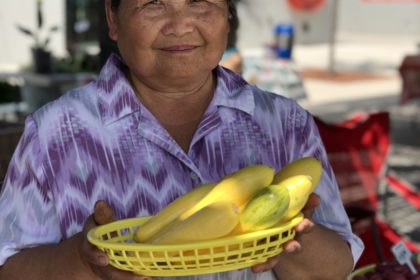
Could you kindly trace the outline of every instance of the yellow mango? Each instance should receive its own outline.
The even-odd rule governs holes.
[[[226,176],[199,202],[180,216],[180,221],[184,220],[201,209],[217,201],[228,201],[236,205],[241,206],[247,202],[254,194],[254,193],[268,185],[272,182],[274,175],[274,170],[272,167],[264,165],[255,165],[246,167],[239,170]]]
[[[313,157],[305,157],[296,160],[288,164],[283,168],[275,175],[273,180],[273,184],[278,184],[288,178],[298,175],[303,175],[311,177],[312,183],[312,192],[318,184],[322,174],[322,166],[321,162],[317,159]]]
[[[239,208],[233,203],[226,201],[218,201],[208,205],[182,221],[168,226],[162,231],[152,238],[149,242],[155,244],[177,244],[216,239],[222,237],[230,232],[235,228],[239,221]]]
[[[178,216],[186,211],[192,207],[197,203],[204,197],[213,189],[216,184],[206,184],[201,186],[197,187],[176,199],[169,204],[159,212],[140,227],[136,232],[134,236],[134,240],[140,243],[145,242],[160,231],[169,224],[175,220]]]

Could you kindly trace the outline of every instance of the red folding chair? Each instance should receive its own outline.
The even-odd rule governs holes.
[[[378,202],[377,189],[381,180],[384,178],[387,165],[386,163],[390,148],[390,136],[389,113],[385,112],[380,112],[371,114],[363,113],[355,115],[350,119],[340,123],[333,124],[325,122],[318,118],[316,120],[318,127],[339,185],[342,198],[345,205],[350,205],[354,204],[363,205],[368,205],[371,209],[376,211]]]
[[[390,149],[390,126],[389,113],[385,112],[377,113],[363,113],[355,115],[350,119],[339,123],[328,123],[318,118],[314,118],[317,124],[337,180],[344,205],[351,221],[354,232],[364,241],[366,249],[358,263],[357,267],[370,263],[376,263],[393,257],[389,249],[392,244],[387,239],[382,237],[379,229],[377,213],[378,205],[378,188],[385,180],[387,161]]]

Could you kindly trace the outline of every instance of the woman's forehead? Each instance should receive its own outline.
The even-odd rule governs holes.
[[[121,0],[120,5],[123,5],[128,8],[133,8],[152,7],[178,5],[187,5],[191,4],[198,5],[205,5],[209,7],[211,6],[218,7],[227,7],[231,10],[231,4],[234,3],[233,0],[206,0],[202,1],[182,0],[128,0]]]
[[[199,2],[214,4],[218,6],[227,5],[230,9],[234,8],[235,4],[238,0],[205,0],[196,2],[191,0],[157,0],[159,1],[153,0],[111,0],[112,4],[114,8],[117,8],[122,5],[126,5],[128,7],[138,6],[142,6],[150,4],[163,4],[168,5],[175,4],[179,4],[186,3],[184,4],[195,3],[201,3]]]

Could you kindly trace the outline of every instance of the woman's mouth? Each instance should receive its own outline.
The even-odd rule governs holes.
[[[160,49],[167,52],[178,53],[182,53],[189,52],[194,50],[199,47],[195,45],[171,45],[173,46],[164,47]]]

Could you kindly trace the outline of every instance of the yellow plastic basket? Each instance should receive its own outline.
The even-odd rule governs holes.
[[[111,265],[119,269],[129,271],[146,276],[182,276],[212,273],[240,269],[264,262],[268,258],[279,254],[282,250],[282,244],[293,238],[295,234],[294,227],[303,219],[303,215],[299,214],[290,221],[277,227],[250,233],[222,238],[215,240],[192,243],[169,245],[161,245],[137,243],[133,241],[134,234],[139,227],[151,217],[145,217],[121,220],[94,228],[88,234],[88,240],[100,249],[106,252],[109,257]]]

